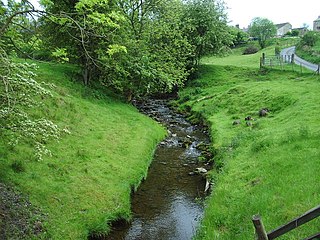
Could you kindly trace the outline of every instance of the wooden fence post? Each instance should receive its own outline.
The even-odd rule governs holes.
[[[292,54],[291,59],[291,63],[294,64],[294,54]]]
[[[265,64],[265,53],[262,53],[262,62],[264,66]]]
[[[259,215],[255,215],[252,217],[252,221],[254,225],[256,232],[257,236],[257,240],[268,240],[268,237],[263,224],[260,216]]]

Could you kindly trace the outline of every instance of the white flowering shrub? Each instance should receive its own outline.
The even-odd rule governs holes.
[[[35,75],[34,71],[36,70],[37,66],[33,64],[21,63],[14,63],[8,58],[5,52],[0,47],[0,135],[5,137],[1,138],[7,141],[7,144],[14,147],[20,142],[23,141],[27,142],[33,146],[35,151],[35,155],[39,161],[45,155],[51,154],[45,145],[50,139],[60,139],[62,132],[68,132],[67,130],[63,130],[51,121],[45,118],[35,119],[31,116],[32,108],[41,107],[41,99],[52,96],[51,92],[44,86],[46,84],[41,84],[34,80]]]

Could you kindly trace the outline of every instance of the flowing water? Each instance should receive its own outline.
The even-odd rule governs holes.
[[[155,153],[153,162],[150,167],[147,178],[140,186],[136,193],[132,195],[132,203],[133,221],[127,224],[123,223],[113,225],[113,230],[107,239],[120,240],[120,239],[133,240],[150,240],[148,239],[167,240],[171,239],[180,240],[187,240],[192,238],[196,232],[198,226],[203,214],[203,197],[206,195],[204,191],[206,182],[204,177],[198,174],[194,174],[194,170],[199,167],[206,167],[203,163],[199,163],[198,159],[203,153],[196,147],[200,145],[206,145],[210,142],[208,136],[204,130],[198,126],[194,126],[185,120],[183,116],[172,111],[167,105],[167,101],[163,100],[149,100],[142,103],[135,103],[140,111],[150,116],[167,127],[168,131],[168,136],[164,141],[160,143]]]

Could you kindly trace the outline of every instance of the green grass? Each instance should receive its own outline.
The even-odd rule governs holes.
[[[311,47],[307,47],[297,48],[296,51],[297,55],[302,58],[306,60],[315,64],[320,64],[320,39],[316,42],[315,46]]]
[[[47,220],[44,224],[46,231],[41,238],[60,239],[87,239],[90,233],[103,232],[108,232],[109,228],[108,223],[118,218],[130,219],[130,196],[131,190],[136,188],[140,182],[146,175],[156,145],[165,135],[165,130],[149,118],[141,114],[133,107],[111,97],[105,92],[84,87],[70,78],[78,69],[70,65],[58,65],[46,63],[39,63],[38,80],[55,84],[52,91],[55,96],[51,99],[45,99],[43,109],[32,109],[32,114],[39,117],[44,116],[53,121],[63,128],[67,128],[71,133],[64,136],[57,142],[49,142],[48,147],[52,152],[52,157],[47,156],[41,161],[36,160],[30,147],[27,143],[19,145],[16,149],[9,149],[5,144],[5,140],[0,142],[0,180],[6,182],[15,184],[20,191],[29,196],[31,202],[47,214]]]
[[[221,56],[223,57],[215,56],[208,56],[201,59],[201,63],[205,65],[214,65],[231,66],[235,66],[253,68],[259,68],[260,62],[260,58],[264,52],[266,56],[270,56],[275,55],[275,45],[279,46],[281,50],[283,48],[295,45],[298,40],[299,39],[289,38],[288,39],[284,38],[285,39],[277,39],[269,40],[267,47],[261,50],[254,54],[247,55],[243,55],[244,50],[247,46],[238,47],[231,50],[228,56]],[[257,42],[252,42],[247,44],[252,45],[259,47]]]
[[[228,59],[236,59],[238,56],[229,56],[224,60],[218,62],[223,66],[211,65],[207,64],[202,66],[199,78],[193,81],[183,90],[179,92],[181,109],[191,109],[194,117],[204,117],[211,128],[211,136],[216,155],[214,159],[216,170],[211,173],[214,184],[212,195],[208,199],[203,222],[196,239],[254,239],[254,229],[250,218],[256,214],[260,214],[268,231],[282,225],[319,204],[320,200],[320,151],[319,147],[320,129],[318,118],[320,114],[320,78],[312,74],[302,74],[293,72],[267,69],[261,71],[250,66],[246,67],[224,66],[228,64]],[[316,219],[278,239],[301,239],[319,231],[320,219]],[[262,108],[267,108],[271,111],[267,117],[259,118],[258,111]],[[244,118],[249,115],[253,117],[252,126],[247,127]],[[235,119],[241,119],[241,125],[232,125]]]

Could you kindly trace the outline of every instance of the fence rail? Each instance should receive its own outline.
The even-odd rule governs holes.
[[[314,219],[320,216],[320,205],[318,205],[318,206],[308,211],[302,215],[300,217],[296,218],[288,223],[273,230],[268,233],[266,231],[260,216],[258,215],[253,216],[252,221],[254,226],[256,230],[257,238],[257,240],[271,240],[283,235],[288,232]],[[318,239],[320,238],[320,232],[319,232],[303,240],[307,240]]]
[[[265,53],[262,53],[262,55],[260,58],[260,68],[267,67],[273,68],[280,67],[281,71],[282,70],[288,65],[291,65],[292,71],[294,71],[294,66],[296,62],[300,67],[300,70],[297,71],[300,71],[302,74],[304,65],[301,63],[299,62],[298,64],[295,58],[295,54],[287,55],[268,55],[267,57]],[[320,64],[314,66],[318,66],[316,71],[315,69],[315,72],[316,74],[320,75]]]

